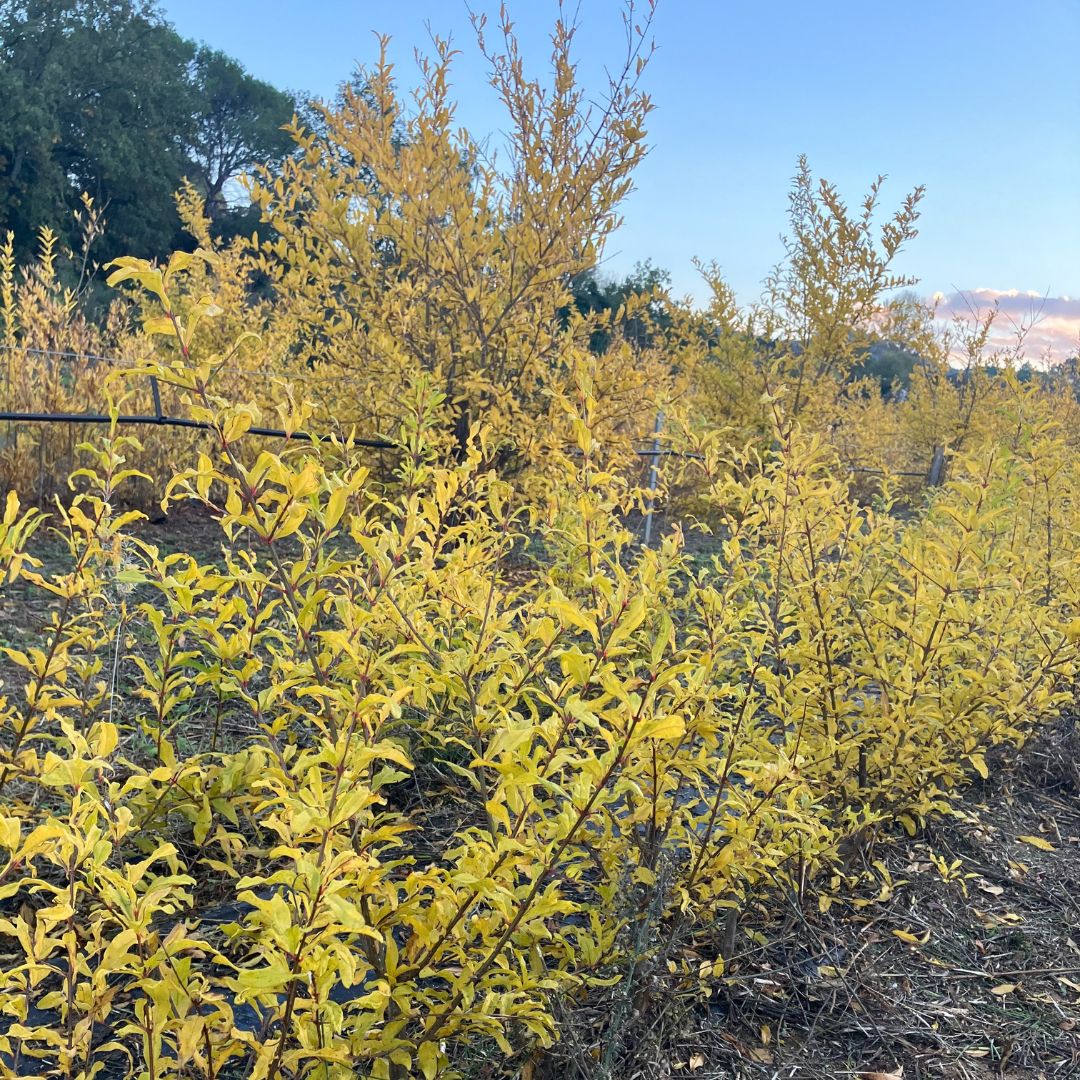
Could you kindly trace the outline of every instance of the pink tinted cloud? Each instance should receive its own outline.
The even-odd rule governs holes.
[[[1044,361],[1057,362],[1080,353],[1080,299],[1067,296],[1050,296],[1030,291],[979,288],[954,292],[948,295],[937,294],[939,319],[947,321],[958,315],[970,320],[974,313],[984,314],[996,305],[998,310],[991,335],[990,347],[1010,348],[1016,344],[1018,330],[1025,329],[1023,348],[1024,359],[1040,366]]]

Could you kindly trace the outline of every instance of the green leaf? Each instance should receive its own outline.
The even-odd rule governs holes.
[[[438,1071],[438,1052],[437,1045],[433,1042],[425,1042],[420,1045],[417,1052],[417,1062],[426,1080],[434,1080]]]

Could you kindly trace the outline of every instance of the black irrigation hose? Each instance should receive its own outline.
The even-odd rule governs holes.
[[[163,414],[158,382],[156,376],[148,375],[155,411],[154,416],[126,415],[117,417],[117,424],[142,424],[213,431],[212,425],[187,419],[168,417]],[[111,422],[109,416],[89,414],[57,414],[0,412],[0,422],[45,422],[107,424]],[[58,358],[77,359],[104,362],[117,367],[124,367],[128,362],[118,358],[86,353],[11,345],[0,345],[0,351],[15,351]],[[299,430],[290,435],[282,430],[260,427],[250,427],[246,433],[267,437],[313,442],[313,435]],[[667,449],[636,449],[636,455],[642,457],[676,457],[701,461],[703,454]],[[353,444],[367,448],[383,450],[400,449],[399,444],[377,439],[354,439]],[[271,371],[229,368],[231,372],[248,375],[277,376]],[[849,471],[874,475],[885,475],[880,469],[853,465]],[[895,471],[892,475],[925,478],[926,473],[911,471]],[[283,378],[295,378],[287,373],[280,373]]]
[[[205,423],[179,418],[166,417],[163,413],[158,383],[155,376],[148,375],[155,409],[155,416],[128,415],[116,418],[118,424],[143,424],[178,427],[202,430],[214,430],[212,426]],[[45,414],[0,412],[0,422],[8,421],[110,424],[109,416],[88,414]],[[15,351],[58,358],[89,360],[103,362],[121,368],[129,362],[119,358],[87,353],[12,345],[0,345],[0,351]],[[247,433],[267,437],[313,442],[313,436],[300,430],[290,435],[282,430],[252,426]],[[642,457],[677,457],[701,461],[702,454],[666,449],[637,449],[636,455]],[[377,439],[354,439],[353,444],[367,448],[384,450],[399,449],[400,445]],[[263,370],[230,368],[225,370],[238,374],[277,377],[277,372]],[[875,468],[851,465],[850,472],[884,476],[884,471]],[[927,479],[924,472],[895,470],[892,475]],[[297,378],[292,375],[282,372],[282,378]]]
[[[51,422],[79,424],[111,424],[111,416],[100,414],[83,414],[61,413],[56,414],[0,412],[0,421],[30,422],[47,423]],[[195,420],[158,415],[120,415],[116,417],[116,424],[140,424],[212,431],[216,430],[213,425]],[[253,426],[246,433],[262,436],[312,442],[315,436],[303,431],[297,431],[290,434],[283,430]],[[399,449],[398,444],[376,439],[354,439],[354,445],[377,449]]]
[[[47,413],[30,413],[0,412],[0,422],[57,423],[84,424],[111,424],[111,416],[101,414]],[[215,431],[214,426],[205,422],[160,415],[118,415],[115,423],[122,425],[141,425],[174,427],[210,431]],[[307,432],[297,431],[290,434],[281,429],[253,426],[246,430],[245,434],[310,442],[316,437]],[[378,439],[363,438],[352,440],[353,445],[380,450],[392,450],[401,449],[400,444]],[[638,456],[672,456],[697,458],[701,456],[673,450],[640,449],[635,451]],[[155,391],[155,405],[160,402]]]
[[[876,468],[851,465],[849,471],[873,475],[882,476],[886,475],[884,471]],[[892,470],[888,475],[897,476],[916,477],[925,479],[927,475],[926,472],[898,470]]]
[[[108,415],[96,414],[0,412],[0,422],[62,423],[85,424],[109,424],[113,421]],[[158,415],[118,415],[116,424],[163,426],[212,431],[216,430],[213,425],[195,420]],[[309,442],[316,437],[307,432],[297,431],[290,434],[280,429],[252,426],[244,434]],[[635,454],[642,457],[676,457],[699,460],[704,456],[700,454],[668,449],[636,449]],[[401,449],[400,444],[378,439],[363,438],[353,440],[353,445],[374,449],[385,450]],[[884,476],[881,470],[851,465],[850,471]],[[925,478],[925,473],[897,470],[893,475]],[[155,385],[154,389],[155,405],[161,403]]]

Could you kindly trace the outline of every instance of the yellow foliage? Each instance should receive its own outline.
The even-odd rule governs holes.
[[[171,295],[203,262],[188,256],[163,269],[124,259],[115,274],[155,294],[173,329],[174,352],[143,366],[212,429],[205,451],[173,472],[165,500],[196,502],[218,518],[224,544],[217,559],[163,553],[129,529],[138,514],[117,511],[131,442],[115,432],[86,460],[83,489],[60,515],[71,569],[45,574],[21,553],[34,524],[9,503],[3,552],[10,574],[54,599],[41,647],[5,650],[26,686],[0,708],[1,896],[22,902],[0,924],[17,959],[0,974],[0,994],[13,1021],[0,1036],[0,1053],[56,1063],[71,1075],[117,1052],[130,1055],[132,1075],[215,1077],[232,1068],[254,1077],[454,1075],[469,1043],[486,1038],[508,1055],[555,1038],[552,998],[616,979],[625,968],[626,925],[649,910],[662,928],[704,922],[773,889],[824,890],[841,841],[870,825],[911,827],[949,804],[971,772],[986,774],[992,746],[1017,743],[1060,703],[1077,669],[1075,467],[1054,420],[1035,422],[1029,393],[1014,393],[1011,441],[954,457],[950,479],[910,522],[893,515],[887,491],[872,510],[858,505],[832,449],[770,402],[771,448],[734,452],[704,437],[695,464],[719,524],[714,556],[692,556],[676,528],[654,550],[638,547],[622,521],[642,497],[595,429],[603,414],[594,362],[575,365],[553,402],[573,440],[550,447],[543,501],[522,500],[488,465],[498,434],[473,426],[456,461],[439,458],[440,390],[420,379],[400,404],[402,444],[392,493],[377,483],[348,439],[271,450],[250,445],[252,408],[215,393],[218,304],[185,305]],[[292,430],[307,422],[310,406],[285,404],[281,422]],[[232,903],[219,931],[211,917],[220,896]],[[525,543],[541,553],[522,566]]]
[[[478,40],[506,118],[505,165],[459,126],[449,88],[454,49],[437,38],[432,58],[424,58],[411,109],[404,108],[383,41],[380,61],[344,92],[339,105],[322,107],[319,132],[293,126],[299,154],[286,162],[281,176],[257,178],[251,191],[273,233],[252,255],[253,265],[269,278],[276,296],[266,332],[300,366],[316,366],[321,416],[354,420],[361,431],[396,436],[403,401],[419,374],[441,393],[447,451],[462,456],[471,425],[481,421],[490,432],[488,446],[504,473],[536,462],[554,420],[550,396],[586,351],[594,321],[568,315],[572,276],[594,265],[618,219],[618,206],[630,187],[632,170],[645,153],[644,123],[652,105],[637,83],[645,62],[647,24],[631,33],[600,108],[591,104],[575,73],[572,26],[560,21],[553,32],[550,87],[527,74],[507,15],[498,30],[502,48],[492,47],[483,20],[476,20]],[[646,366],[631,380],[628,413],[611,418],[616,430],[633,437],[649,430],[662,389]]]
[[[836,898],[841,847],[870,832],[915,831],[973,776],[990,777],[996,746],[1017,746],[1063,703],[1080,664],[1080,529],[1075,400],[1028,384],[988,354],[990,321],[942,340],[926,307],[888,302],[894,257],[916,230],[918,188],[880,230],[873,223],[880,181],[854,213],[801,162],[792,193],[792,241],[761,308],[742,314],[715,267],[702,268],[714,298],[702,313],[654,293],[629,299],[622,311],[583,317],[570,304],[570,279],[595,264],[641,156],[649,99],[638,87],[647,28],[635,30],[599,113],[577,85],[568,25],[554,31],[552,86],[528,77],[507,21],[499,50],[478,35],[510,124],[504,168],[456,124],[449,86],[453,49],[438,40],[408,112],[385,58],[309,131],[296,124],[297,158],[251,184],[270,236],[216,244],[194,191],[179,193],[180,214],[198,247],[158,265],[120,258],[109,280],[125,294],[100,327],[81,312],[79,286],[63,287],[51,233],[34,266],[15,268],[10,241],[0,252],[0,302],[12,410],[106,413],[109,433],[80,447],[69,428],[11,429],[0,450],[8,496],[0,528],[0,576],[41,601],[42,632],[2,649],[15,678],[0,704],[0,929],[8,962],[0,973],[0,1072],[90,1077],[116,1059],[135,1077],[453,1077],[477,1042],[512,1056],[557,1039],[554,1002],[624,978],[647,938],[692,991],[724,975],[725,959],[678,955],[678,934],[722,922],[779,889],[825,908]],[[656,547],[642,547],[626,523],[652,501],[637,452],[661,413],[680,464],[660,470],[660,497],[684,499],[712,526],[698,545],[670,520]],[[136,524],[153,483],[166,508],[187,502],[217,529],[215,552],[163,552]],[[902,341],[921,357],[904,401],[851,380],[861,350],[873,339]],[[61,568],[34,555],[43,504],[55,474],[72,478],[51,519],[68,552]],[[202,429],[121,435],[120,413],[160,407]],[[934,491],[910,482],[940,448],[949,467]],[[251,429],[266,425],[289,436],[269,443]],[[379,434],[391,442],[373,455],[361,440]],[[963,350],[964,378],[948,369]]]

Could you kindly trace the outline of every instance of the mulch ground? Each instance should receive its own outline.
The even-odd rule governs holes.
[[[738,1080],[822,1080],[880,1073],[915,1080],[934,1077],[960,1080],[1080,1078],[1080,737],[1075,716],[1057,722],[984,783],[969,789],[954,817],[936,822],[921,834],[861,853],[861,882],[847,900],[826,912],[797,910],[750,917],[720,992],[689,1015],[667,1047],[654,1047],[648,1065],[626,1068],[624,1076]],[[771,944],[756,947],[750,939],[758,933]]]

